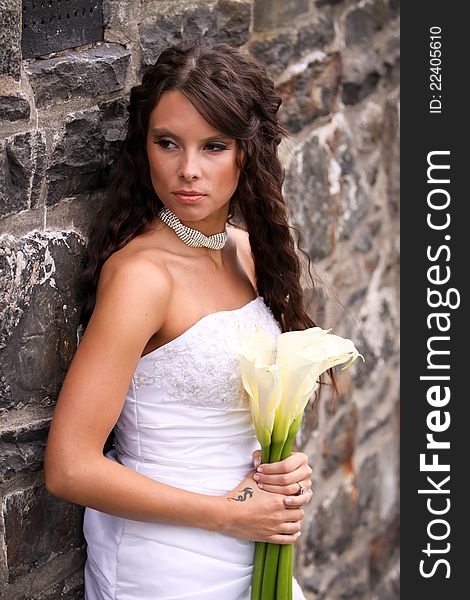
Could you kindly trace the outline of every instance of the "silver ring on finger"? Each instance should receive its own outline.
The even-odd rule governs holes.
[[[297,483],[299,487],[299,492],[295,495],[303,495],[307,490],[308,489],[299,482],[297,482]]]

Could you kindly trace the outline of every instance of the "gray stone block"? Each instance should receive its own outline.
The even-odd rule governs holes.
[[[139,18],[140,14],[140,3],[136,3],[135,0],[107,0],[102,4],[103,16],[103,24],[106,29],[126,29],[134,23],[134,19]]]
[[[339,130],[335,136],[330,145],[334,157],[340,168],[340,172],[339,179],[336,184],[339,188],[338,196],[338,200],[340,207],[340,218],[338,223],[337,236],[338,240],[345,240],[350,239],[356,227],[366,215],[369,203],[369,197],[364,188],[354,152],[353,140],[345,130]]]
[[[248,42],[251,13],[251,3],[245,0],[241,2],[232,0],[219,0],[217,7],[217,23],[218,31],[214,41],[216,43],[226,43],[234,47],[239,47]]]
[[[355,388],[361,388],[367,385],[371,375],[376,368],[378,364],[379,357],[374,352],[372,348],[368,345],[366,340],[362,337],[361,342],[361,346],[360,353],[364,356],[365,362],[361,361],[360,368],[355,368],[353,364],[350,368],[352,370]]]
[[[383,28],[389,20],[395,17],[399,11],[399,3],[386,0],[372,0],[360,6],[355,7],[347,14],[345,22],[345,37],[346,45],[348,46],[360,43],[369,43],[372,36]]]
[[[304,244],[309,254],[314,260],[323,258],[332,252],[334,247],[334,223],[329,209],[328,178],[328,156],[317,137],[313,137],[303,144],[288,167],[284,187],[284,193],[288,203],[293,224],[303,232]]]
[[[143,54],[143,67],[151,66],[155,63],[163,49],[184,40],[198,39],[209,45],[223,42],[238,47],[248,42],[250,17],[250,3],[246,0],[241,1],[231,0],[212,0],[203,2],[200,0],[189,4],[177,3],[162,4],[158,7],[158,11],[148,9],[147,13],[139,27],[140,41]]]
[[[372,416],[370,407],[366,407],[361,415],[361,420],[363,424],[360,435],[358,440],[359,444],[363,444],[368,441],[371,437],[373,435],[377,432],[384,429],[390,422],[392,415],[391,411],[382,416],[376,417]]]
[[[76,330],[78,322],[78,299],[75,273],[81,269],[84,254],[82,240],[74,233],[43,234],[35,232],[23,238],[17,239],[11,236],[4,236],[0,248],[0,268],[2,272],[0,284],[0,371],[2,378],[0,389],[0,410],[33,403],[39,406],[47,406],[54,402],[59,392],[66,372],[76,348]]]
[[[182,13],[183,39],[190,38],[201,38],[208,41],[214,39],[217,34],[217,17],[214,4],[206,3],[199,5],[187,6]]]
[[[343,0],[315,0],[316,5],[320,7],[332,5],[330,6],[333,6],[341,3],[345,1]]]
[[[290,0],[286,2],[285,0],[255,0],[253,7],[253,25],[254,31],[263,31],[272,28],[289,25],[296,17],[309,12],[309,0]]]
[[[83,563],[86,556],[84,551],[81,555],[81,561],[76,559],[76,564],[79,568],[72,576],[68,577],[54,585],[34,598],[34,600],[84,600],[83,566],[79,562]]]
[[[382,40],[370,40],[369,44],[361,51],[356,50],[343,53],[343,87],[342,100],[345,105],[355,105],[374,92],[380,86],[398,84],[399,59],[400,55],[399,36],[399,29],[395,23],[394,27],[387,28],[381,36]]]
[[[344,82],[343,87],[342,100],[345,105],[353,105],[358,103],[374,91],[376,88],[380,78],[380,74],[375,70],[366,74],[364,78],[360,83],[350,82]]]
[[[400,128],[399,105],[399,96],[396,94],[387,99],[384,109],[384,125],[381,150],[382,159],[387,179],[387,207],[390,215],[395,218],[399,217],[400,203]]]
[[[336,572],[322,589],[318,597],[319,600],[363,600],[368,597],[369,587],[369,580],[367,556],[358,556],[337,568]]]
[[[357,494],[352,486],[341,485],[332,499],[323,501],[315,513],[308,534],[306,545],[306,560],[320,565],[329,562],[333,553],[340,556],[350,544],[358,521],[358,507]]]
[[[76,548],[80,548],[84,543],[81,527],[83,515],[83,508],[50,495],[41,484],[27,489],[19,489],[6,495],[3,500],[2,507],[5,531],[6,560],[8,572],[8,579],[10,583],[14,581],[20,576],[39,566],[43,565],[58,554],[66,553]]]
[[[328,189],[328,170],[329,162],[328,155],[316,136],[312,136],[301,146],[287,169],[284,187],[284,194],[288,203],[292,223],[303,232],[304,244],[311,258],[319,260],[330,254],[334,247],[334,225],[329,202],[334,205],[334,200],[330,200]]]
[[[296,133],[313,122],[317,117],[327,115],[333,111],[337,102],[341,79],[341,70],[339,54],[335,53],[318,62],[315,61],[308,65],[304,71],[295,75],[287,81],[279,85],[277,89],[283,100],[280,112],[280,120],[288,128],[291,133]]]
[[[355,142],[355,146],[361,155],[369,155],[379,148],[382,140],[384,124],[384,108],[381,102],[372,101],[370,102],[365,102],[354,111],[354,118],[349,118],[349,110],[346,114],[348,119],[348,123],[351,128]]]
[[[30,106],[28,102],[21,93],[16,95],[0,96],[0,123],[8,121],[13,122],[20,120],[29,120],[30,116]]]
[[[401,596],[400,595],[400,561],[398,560],[390,569],[382,581],[378,584],[374,595],[373,600],[399,600]]]
[[[175,45],[183,40],[183,12],[175,14],[164,14],[152,17],[147,19],[139,25],[139,33],[140,43],[143,55],[143,67],[150,66],[156,62],[161,52],[168,46]]]
[[[262,38],[254,40],[250,45],[250,52],[266,66],[270,76],[276,78],[291,64],[297,61],[314,50],[320,50],[333,41],[335,35],[333,19],[327,15],[322,15],[318,18],[307,22],[289,30],[265,33]]]
[[[280,75],[289,64],[296,56],[296,51],[297,35],[295,31],[288,31],[264,36],[263,39],[253,41],[250,45],[250,53],[267,67],[268,74],[272,77],[276,77]]]
[[[40,195],[42,183],[44,179],[45,163],[45,139],[40,131],[22,133],[6,138],[4,142],[0,142],[0,216],[6,216],[29,208],[33,208],[37,205]]]
[[[378,512],[379,477],[378,462],[378,458],[376,453],[366,456],[357,469],[357,486],[359,493],[359,524],[362,526],[368,526],[375,522]]]
[[[0,482],[11,479],[15,475],[36,472],[42,468],[43,455],[45,447],[49,425],[49,419],[41,419],[29,423],[25,423],[17,428],[0,429]]]
[[[347,409],[342,412],[327,431],[323,440],[322,449],[323,462],[322,465],[322,475],[326,477],[330,476],[336,469],[351,459],[355,447],[356,439],[357,420],[358,420],[357,408],[355,404],[351,404]]]
[[[374,237],[380,232],[382,225],[381,221],[376,220],[367,224],[359,231],[356,239],[354,245],[354,250],[355,250],[361,253],[366,253],[372,248],[374,241]]]
[[[384,524],[380,532],[372,538],[369,544],[369,559],[371,586],[375,587],[381,579],[385,577],[390,567],[394,564],[399,545],[399,540],[400,522],[399,517],[396,513],[389,521]]]
[[[21,68],[21,31],[20,27],[21,21],[21,13],[22,3],[18,0],[0,0],[0,75],[8,75],[12,77],[16,80],[20,80]]]
[[[67,100],[92,97],[123,89],[130,60],[130,52],[120,45],[106,43],[86,50],[68,52],[62,56],[50,59],[33,61],[25,68],[35,95],[36,105],[41,108]]]
[[[125,99],[120,99],[115,101],[102,103],[98,107],[67,115],[61,134],[53,147],[46,175],[47,195],[45,203],[49,206],[57,204],[61,199],[96,190],[103,188],[106,184],[110,166],[120,151],[126,132],[126,121],[127,115]]]
[[[335,37],[334,19],[329,14],[320,14],[317,19],[302,25],[297,28],[297,41],[295,49],[296,54],[300,56],[307,54],[313,50],[323,50],[328,45],[332,43]]]
[[[356,226],[367,213],[368,198],[364,191],[352,151],[352,141],[347,133],[337,129],[334,138],[328,146],[321,145],[316,135],[310,136],[298,149],[287,169],[284,190],[289,206],[292,223],[303,231],[306,248],[314,260],[322,259],[332,253],[338,240],[349,239]]]

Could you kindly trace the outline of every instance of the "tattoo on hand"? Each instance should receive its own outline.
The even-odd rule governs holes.
[[[240,491],[243,493],[243,496],[239,494],[237,498],[228,498],[228,500],[234,500],[242,502],[246,500],[248,496],[249,497],[253,497],[253,489],[249,487],[247,487]]]

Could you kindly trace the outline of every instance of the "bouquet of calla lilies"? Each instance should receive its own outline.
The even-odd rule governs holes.
[[[276,462],[290,456],[295,438],[300,427],[305,407],[319,385],[318,377],[330,368],[346,362],[345,369],[360,355],[351,340],[330,334],[330,330],[324,330],[318,327],[282,333],[276,337],[257,327],[255,333],[248,336],[242,335],[241,350],[242,381],[249,398],[256,435],[262,450],[262,463]],[[251,600],[292,600],[293,544],[282,545],[256,541],[251,592]]]

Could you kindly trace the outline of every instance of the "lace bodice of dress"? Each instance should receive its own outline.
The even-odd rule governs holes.
[[[175,403],[194,406],[220,408],[236,408],[247,407],[247,398],[241,382],[240,350],[241,332],[245,334],[253,333],[256,325],[275,335],[281,334],[281,329],[271,310],[265,303],[262,297],[258,296],[252,301],[238,309],[214,312],[203,317],[178,337],[144,356],[139,360],[133,379],[137,397],[141,388],[148,386],[155,388],[155,399],[157,403]]]

